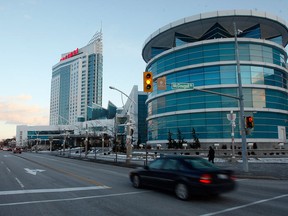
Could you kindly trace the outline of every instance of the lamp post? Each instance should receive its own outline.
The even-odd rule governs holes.
[[[88,126],[87,122],[88,118],[87,119],[87,114],[86,112],[85,118],[86,128],[85,133],[86,131],[85,138],[85,157],[87,157],[88,151],[88,144],[89,140],[87,139],[89,139],[88,134]],[[87,104],[87,108],[93,109],[92,110],[92,112],[94,108],[93,106],[97,106],[102,108],[101,106],[95,103],[92,103],[92,106],[89,106]],[[95,154],[95,159],[96,157],[96,153]],[[96,151],[96,149],[94,150]]]
[[[38,141],[39,132],[36,132],[37,136],[36,143],[36,153],[38,153],[38,145],[39,139]]]
[[[52,150],[53,137],[49,137],[50,149],[50,153]]]
[[[87,117],[87,113],[86,112],[85,119],[86,128],[85,131],[85,142],[84,140],[85,146],[85,158],[87,157],[88,151],[88,144],[89,140],[87,139],[89,139],[88,134],[88,125],[87,121],[88,121]],[[89,108],[93,110],[93,107],[87,105],[87,111],[88,109]]]
[[[235,122],[236,118],[236,114],[233,113],[233,109],[232,111],[231,109],[230,114],[227,114],[227,118],[230,122],[231,126],[231,137],[232,141],[231,139],[232,156],[232,162],[235,162],[235,149],[234,145],[235,143],[234,134],[235,136],[234,132],[234,129],[236,126]]]
[[[133,124],[129,123],[127,124],[128,128],[126,136],[126,163],[129,163],[131,158],[132,152],[132,144],[133,140],[132,140],[134,129],[129,127]],[[109,87],[110,89],[115,90],[126,96],[134,105],[137,105],[137,103],[130,97],[122,91],[114,87],[110,86]]]

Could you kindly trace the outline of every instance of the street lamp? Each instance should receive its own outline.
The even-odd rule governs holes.
[[[63,155],[65,155],[65,149],[66,141],[68,133],[68,131],[64,130],[64,136],[63,149]]]
[[[112,86],[109,86],[110,89],[115,90],[123,94],[131,101],[136,105],[136,102],[126,94],[122,91]]]
[[[126,162],[129,163],[130,161],[131,156],[132,152],[132,144],[133,140],[132,139],[134,130],[133,127],[130,126],[135,125],[135,123],[131,123],[131,122],[126,125],[129,127],[126,137],[126,149],[127,147],[126,154]],[[115,90],[126,96],[134,105],[137,105],[137,103],[130,97],[122,91],[114,87],[110,86],[109,87],[110,89]]]
[[[87,120],[88,122],[87,114],[86,112],[85,118],[86,130],[85,129],[86,134],[85,139],[85,157],[87,157],[88,151],[88,144],[89,140],[88,133],[88,127]],[[101,108],[103,107],[98,104],[94,103],[92,103],[92,106],[87,105],[87,109],[88,108],[92,109],[92,112],[94,108],[93,106],[101,107]]]

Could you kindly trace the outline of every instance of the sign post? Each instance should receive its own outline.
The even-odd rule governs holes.
[[[234,144],[234,128],[236,127],[235,122],[236,118],[236,114],[233,114],[233,110],[231,110],[229,115],[228,113],[227,115],[227,119],[230,121],[231,125],[231,130],[232,146],[232,162],[236,161],[235,160],[235,151],[234,147],[235,149]]]

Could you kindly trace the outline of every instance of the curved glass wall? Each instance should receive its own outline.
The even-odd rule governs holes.
[[[147,70],[153,72],[154,76],[170,70],[176,69],[180,67],[189,66],[193,65],[213,62],[226,61],[235,61],[235,45],[233,41],[226,43],[222,42],[194,46],[174,51],[154,59],[152,63],[147,66]],[[260,45],[262,44],[243,42],[239,41],[239,61],[252,61],[264,63],[269,63],[285,67],[287,60],[287,56],[284,49],[281,49],[267,45]]]
[[[237,96],[238,82],[235,54],[235,45],[233,40],[228,41],[211,40],[210,44],[197,44],[185,45],[176,49],[165,52],[152,60],[147,67],[147,71],[152,71],[155,77],[166,76],[167,90],[157,90],[157,83],[154,81],[154,91],[150,95],[148,101],[148,116],[149,140],[167,140],[169,131],[173,134],[173,138],[176,139],[178,130],[180,130],[185,139],[192,139],[192,131],[194,127],[200,139],[220,139],[231,138],[231,126],[226,115],[232,110],[238,110],[238,100],[231,98],[213,94],[202,92],[196,90],[178,91],[172,90],[171,83],[193,83],[195,87],[201,87],[205,86],[205,89],[216,92]],[[278,139],[278,126],[286,127],[286,135],[288,126],[288,115],[285,113],[288,109],[288,75],[286,67],[287,55],[284,50],[277,45],[274,46],[270,43],[257,42],[256,40],[249,41],[239,41],[240,67],[243,89],[244,98],[245,114],[254,115],[255,126],[252,137],[247,138]],[[235,138],[240,138],[239,127],[239,122],[235,129]],[[236,113],[238,121],[239,113]]]

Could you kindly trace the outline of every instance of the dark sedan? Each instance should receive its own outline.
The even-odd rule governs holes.
[[[182,156],[164,156],[153,161],[147,166],[130,171],[130,180],[135,188],[140,188],[145,185],[161,189],[170,190],[174,191],[177,197],[182,200],[187,200],[193,195],[216,195],[234,190],[236,186],[235,178],[232,172],[234,171],[221,169],[215,166],[215,165],[200,157]]]

